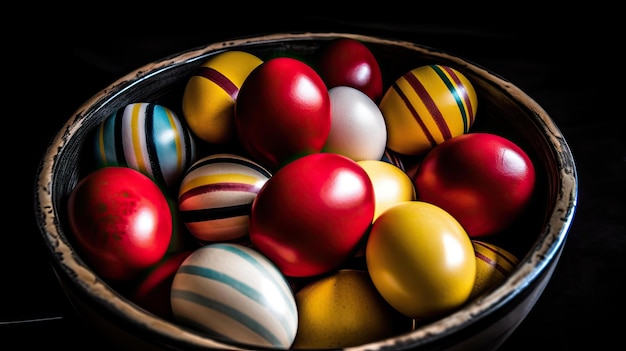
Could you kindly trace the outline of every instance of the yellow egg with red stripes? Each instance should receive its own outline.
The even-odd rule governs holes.
[[[241,238],[248,234],[249,217],[252,203],[261,188],[272,175],[269,171],[250,159],[238,155],[226,153],[220,153],[204,157],[195,162],[187,171],[180,185],[178,198],[179,216],[189,232],[201,242],[213,242],[237,239]]]
[[[476,240],[471,240],[473,245],[476,257],[476,278],[470,298],[474,298],[494,288],[505,280],[508,275],[512,272],[519,262],[518,258],[508,251],[499,246],[494,244]]]
[[[234,105],[241,86],[251,71],[264,61],[252,54],[242,51],[233,50],[219,53],[205,61],[192,75],[187,82],[182,99],[182,108],[183,114],[192,132],[199,138],[207,142],[219,144],[231,141],[234,135]]]
[[[459,71],[449,66],[433,64],[417,67],[398,78],[387,90],[379,103],[379,107],[382,112],[386,122],[388,135],[387,146],[392,150],[405,155],[423,155],[435,146],[446,140],[468,132],[475,119],[477,107],[477,95],[474,88],[468,78]]]

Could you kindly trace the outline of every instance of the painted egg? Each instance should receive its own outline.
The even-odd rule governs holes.
[[[231,243],[214,243],[202,247],[196,250],[185,259],[175,274],[171,289],[171,305],[174,318],[181,323],[225,341],[266,348],[288,349],[293,343],[298,326],[298,314],[295,298],[285,278],[271,261],[257,251],[248,247]]]
[[[374,188],[375,202],[375,211],[373,221],[383,212],[390,207],[400,202],[415,200],[416,194],[412,179],[399,168],[389,163],[379,160],[365,160],[356,162],[365,170],[369,176]]]
[[[385,120],[377,105],[364,93],[354,88],[346,86],[337,86],[328,91],[331,102],[331,129],[322,151],[341,154],[356,161],[367,160],[380,160],[383,156],[386,148],[387,134]]]
[[[138,283],[132,294],[132,299],[136,304],[154,314],[164,318],[173,318],[171,307],[170,298],[171,285],[176,272],[184,260],[193,251],[182,251],[166,255],[160,262],[149,268],[149,270],[138,279]]]
[[[178,183],[185,170],[196,160],[196,142],[188,129],[171,109],[154,103],[131,103],[119,109],[107,117],[96,129],[94,141],[94,152],[97,167],[118,166],[128,167],[138,170],[154,179],[159,185],[172,186]]]
[[[497,245],[473,239],[472,242],[475,252],[476,258],[476,280],[470,298],[470,300],[488,291],[503,282],[513,270],[519,262],[517,258],[510,252]]]
[[[367,272],[360,270],[350,270],[342,269],[331,275],[325,276],[306,285],[295,294],[299,315],[299,326],[293,346],[298,349],[322,349],[327,348],[334,349],[361,345],[366,343],[373,342],[411,330],[413,324],[412,319],[405,316],[396,310],[383,299],[374,286]]]
[[[381,159],[383,161],[391,164],[399,168],[403,171],[406,171],[405,167],[404,162],[401,155],[388,148],[386,148]]]
[[[422,201],[407,201],[399,203],[383,212],[373,223],[366,245],[365,256],[368,270],[374,284],[385,300],[400,312],[419,321],[431,320],[442,316],[455,310],[467,301],[473,288],[476,274],[476,261],[473,247],[470,239],[463,228],[454,217],[439,207]]]
[[[503,137],[488,133],[469,133],[451,139],[437,146],[424,157],[414,178],[414,183],[419,199],[439,206],[455,217],[464,227],[471,238],[494,234],[507,228],[522,212],[531,199],[535,182],[535,169],[529,157],[518,145]]]
[[[245,157],[233,154],[221,153],[207,156],[198,160],[189,168],[184,177],[179,188],[178,205],[180,217],[190,233],[202,242],[210,242],[237,239],[243,237],[248,234],[249,219],[252,203],[263,185],[271,176],[270,172],[257,163]]]
[[[387,146],[394,151],[407,155],[423,155],[435,146],[446,140],[468,132],[474,123],[477,106],[477,95],[470,81],[460,72],[450,67],[442,65],[426,65],[413,69],[396,80],[387,90],[379,103],[379,107],[383,114],[387,124],[388,138]]]
[[[317,61],[317,69],[329,89],[338,86],[349,86],[357,89],[365,94],[377,104],[382,96],[383,87],[381,70],[375,56],[365,44],[357,40],[349,38],[340,38],[332,40],[319,50]]]
[[[254,55],[243,51],[232,50],[222,52],[211,57],[199,66],[187,82],[182,99],[182,108],[183,114],[190,128],[197,137],[206,142],[219,144],[231,141],[234,135],[234,106],[241,86],[252,70],[262,63],[261,59]]]
[[[241,87],[235,106],[235,121],[240,143],[253,159],[273,171],[296,158],[309,154],[320,152],[329,134],[331,125],[331,108],[328,90],[319,75],[306,63],[290,57],[278,57],[266,61],[251,73]]]
[[[292,277],[304,277],[322,274],[336,268],[352,255],[371,224],[375,206],[373,185],[364,169],[348,157],[331,153],[317,153],[296,159],[279,170],[268,180],[253,202],[250,218],[249,234],[252,244],[275,263],[285,275]]]
[[[172,235],[172,218],[168,202],[160,187],[145,174],[128,167],[105,167],[96,170],[80,180],[70,194],[68,200],[68,217],[71,230],[85,259],[102,278],[114,280],[127,280],[135,278],[144,270],[159,262],[164,256],[169,246]]]

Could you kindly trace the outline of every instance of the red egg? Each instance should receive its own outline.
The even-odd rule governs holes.
[[[166,256],[159,262],[149,269],[141,278],[133,293],[132,299],[140,306],[157,315],[166,318],[172,318],[173,316],[170,301],[171,300],[170,293],[173,279],[178,269],[182,263],[193,251],[191,249],[170,254]]]
[[[123,280],[134,278],[143,270],[159,262],[164,256],[169,246],[172,235],[172,217],[168,202],[162,191],[150,178],[136,170],[124,167],[105,167],[92,172],[82,179],[71,192],[68,201],[68,220],[78,246],[87,262],[93,266],[94,271],[106,279]]]
[[[535,182],[535,170],[531,159],[518,145],[503,137],[488,133],[469,133],[452,138],[438,145],[427,154],[421,162],[414,178],[414,183],[419,199],[436,205],[447,211],[461,223],[471,237],[478,237],[494,234],[505,229],[519,216],[531,199]]]
[[[338,86],[349,86],[357,89],[361,91],[371,98],[374,102],[378,103],[382,95],[382,74],[378,63],[375,57],[368,47],[363,43],[357,40],[349,38],[340,38],[333,40],[323,47],[319,53],[318,61],[318,71],[329,89]]]
[[[330,132],[331,120],[330,98],[326,87],[322,79],[312,67],[301,61],[290,57],[278,57],[266,61],[253,70],[241,86],[235,105],[235,121],[238,137],[242,146],[253,158],[264,166],[274,170],[299,157],[309,154],[320,152]]]
[[[249,233],[252,244],[275,263],[285,275],[293,277],[308,277],[328,272],[337,267],[352,255],[372,222],[375,206],[373,186],[366,171],[357,163],[346,156],[330,153],[319,153],[301,157],[284,166],[267,181],[253,202],[250,218]]]

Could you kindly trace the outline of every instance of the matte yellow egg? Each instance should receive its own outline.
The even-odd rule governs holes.
[[[366,172],[373,184],[375,196],[375,211],[373,219],[375,220],[383,211],[401,201],[410,201],[416,199],[416,192],[412,181],[407,174],[398,167],[388,162],[380,160],[363,160],[357,162]]]
[[[380,295],[372,283],[367,271],[342,269],[333,274],[313,281],[301,288],[295,295],[299,315],[298,330],[292,347],[299,349],[341,348],[360,345],[366,343],[375,341],[412,330],[413,320],[401,314],[387,303]]]
[[[474,122],[477,106],[477,95],[469,79],[454,68],[442,65],[426,65],[415,68],[397,79],[387,90],[380,101],[379,106],[386,122],[388,135],[387,147],[399,153],[407,155],[423,155],[435,146],[446,140],[468,132]]]
[[[365,256],[368,270],[374,284],[383,297],[395,308],[407,316],[420,320],[424,320],[439,317],[454,310],[466,302],[473,288],[476,274],[476,260],[471,240],[461,225],[449,213],[438,207],[429,203],[418,201],[407,201],[397,204],[383,212],[373,223],[366,245]]]
[[[241,86],[251,71],[264,61],[252,54],[242,51],[233,50],[219,53],[205,61],[192,75],[187,82],[182,99],[182,108],[183,114],[190,128],[197,137],[209,143],[224,143],[230,141],[234,135],[234,105]]]
[[[474,298],[502,283],[505,279],[513,270],[519,262],[515,256],[506,250],[494,244],[476,240],[472,240],[476,258],[476,280],[470,298]]]

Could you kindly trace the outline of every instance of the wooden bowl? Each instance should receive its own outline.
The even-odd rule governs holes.
[[[285,53],[307,58],[323,45],[334,38],[353,38],[366,44],[380,63],[385,90],[397,78],[408,71],[423,64],[439,63],[461,71],[474,85],[478,98],[479,111],[473,129],[487,131],[507,137],[525,150],[532,160],[536,169],[536,186],[529,208],[504,237],[493,237],[494,243],[506,248],[519,259],[519,263],[500,285],[441,318],[416,325],[413,330],[385,339],[347,348],[351,350],[381,350],[404,349],[427,350],[487,350],[497,348],[516,328],[530,311],[548,283],[559,260],[576,209],[577,193],[577,174],[574,161],[566,140],[548,114],[531,98],[512,83],[487,69],[445,52],[410,42],[348,33],[279,33],[214,43],[196,48],[149,63],[125,75],[95,95],[76,110],[51,142],[38,170],[35,193],[37,222],[59,281],[81,318],[92,324],[114,343],[129,349],[197,350],[208,349],[250,349],[246,345],[220,340],[156,315],[136,305],[117,287],[99,276],[81,256],[69,229],[67,203],[69,194],[79,181],[91,170],[85,160],[84,146],[94,129],[112,112],[132,102],[156,102],[169,107],[180,113],[182,92],[192,72],[207,59],[226,50],[244,50],[264,59]]]

